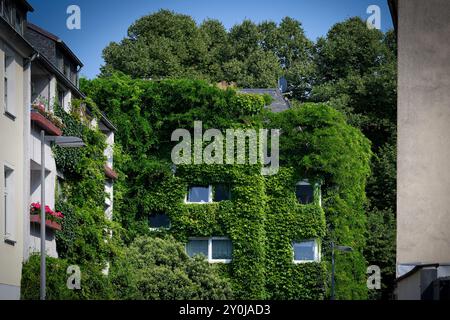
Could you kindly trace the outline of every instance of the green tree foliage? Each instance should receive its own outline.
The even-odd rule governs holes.
[[[317,70],[316,82],[312,92],[311,101],[332,101],[337,100],[342,111],[347,114],[351,123],[361,128],[366,136],[372,141],[374,150],[376,150],[387,142],[392,142],[396,125],[396,52],[392,51],[393,47],[392,33],[384,34],[376,29],[369,30],[364,22],[359,18],[352,18],[344,22],[339,23],[332,27],[325,38],[320,38],[316,45],[315,63]]]
[[[382,294],[377,297],[388,298],[393,290],[395,275],[395,223],[396,201],[396,128],[397,115],[396,102],[397,97],[396,82],[396,40],[393,30],[384,34],[376,29],[368,30],[364,22],[359,18],[352,18],[332,27],[326,37],[319,39],[316,46],[316,53],[314,57],[317,73],[310,100],[315,101],[329,101],[337,108],[345,113],[351,124],[358,126],[371,141],[375,156],[372,164],[373,174],[370,179],[367,190],[369,204],[367,208],[369,228],[367,236],[367,250],[366,254],[369,264],[379,265],[382,270],[383,282]]]
[[[129,28],[127,37],[119,43],[111,43],[104,51],[104,58],[107,63],[106,72],[110,67],[116,70],[120,70],[135,77],[158,79],[162,77],[176,77],[190,75],[200,75],[206,64],[207,47],[202,34],[191,17],[162,10],[154,14],[139,19]]]
[[[183,246],[170,237],[166,239],[146,237],[139,237],[117,257],[111,267],[110,280],[116,290],[116,294],[122,299],[131,300],[214,300],[232,299],[231,287],[227,279],[223,277],[217,267],[209,264],[200,257],[192,259],[187,256]]]
[[[234,26],[227,32],[223,25],[217,20],[208,19],[198,26],[191,17],[164,10],[138,19],[129,29],[127,37],[119,43],[112,43],[104,49],[103,54],[106,63],[102,70],[102,75],[108,75],[114,70],[123,72],[135,78],[150,78],[155,79],[181,77],[186,76],[206,79],[212,82],[228,81],[235,82],[241,87],[276,87],[278,79],[283,73],[289,80],[293,91],[300,97],[304,97],[310,90],[309,83],[313,76],[314,66],[311,60],[313,45],[305,36],[300,22],[287,17],[278,25],[272,22],[264,22],[256,24],[248,20]]]
[[[79,265],[81,273],[81,290],[72,290],[67,288],[67,280],[71,274],[67,274],[67,269],[71,264],[67,259],[47,257],[46,260],[47,279],[46,284],[46,300],[105,300],[114,299],[115,295],[115,291],[112,287],[107,277],[102,273],[100,268],[92,264]],[[40,296],[40,255],[36,255],[31,256],[27,262],[23,264],[21,283],[21,300],[39,300]]]
[[[108,300],[112,299],[129,300],[218,300],[233,298],[230,283],[215,266],[210,265],[200,257],[192,259],[187,256],[182,245],[169,236],[165,239],[146,237],[139,237],[128,247],[123,247],[112,260],[109,275],[103,274],[101,269],[91,263],[79,265],[81,274],[80,289],[71,290],[67,288],[67,280],[71,274],[67,274],[67,268],[74,262],[68,259],[47,257],[47,300]],[[39,300],[40,255],[33,255],[23,266],[21,293],[22,299],[31,300]]]
[[[106,194],[104,190],[105,175],[104,170],[105,158],[103,152],[106,146],[104,135],[96,129],[87,126],[88,119],[83,123],[79,113],[74,110],[71,115],[59,107],[55,105],[55,114],[60,117],[65,125],[63,135],[80,137],[86,144],[85,148],[74,149],[54,147],[55,160],[58,168],[64,174],[64,179],[60,180],[56,208],[64,213],[63,230],[56,233],[57,247],[60,257],[69,259],[74,262],[82,264],[89,263],[98,264],[100,268],[105,265],[107,259],[112,253],[113,249],[110,242],[105,242],[105,229],[110,229],[114,226],[105,218],[104,205]]]

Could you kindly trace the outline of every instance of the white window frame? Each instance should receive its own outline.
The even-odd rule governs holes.
[[[4,70],[4,79],[3,88],[4,92],[2,97],[4,113],[15,118],[15,108],[14,104],[15,88],[16,83],[15,78],[16,76],[15,71],[15,55],[13,50],[6,45],[4,45],[4,58],[2,62]],[[7,66],[7,61],[10,61],[8,68]]]
[[[16,244],[16,223],[14,211],[15,193],[15,172],[14,167],[6,164],[3,164],[3,198],[4,202],[3,207],[4,215],[3,219],[4,225],[4,229],[2,230],[4,237],[4,241],[10,244]]]
[[[213,203],[213,190],[212,185],[208,185],[208,202],[194,202],[188,201],[189,191],[190,193],[191,185],[188,189],[188,191],[186,195],[185,196],[184,202],[187,204],[208,204]]]
[[[304,239],[306,240],[297,241],[293,241],[292,244],[293,262],[294,264],[313,263],[317,263],[321,262],[321,244],[319,240],[317,239]],[[294,249],[295,244],[299,244],[305,242],[314,242],[314,259],[312,260],[295,260],[295,247]]]
[[[224,263],[226,264],[231,263],[232,259],[213,259],[212,256],[212,241],[215,240],[227,240],[231,242],[230,238],[226,237],[189,237],[188,241],[197,240],[209,241],[208,242],[208,257],[206,257],[208,262],[211,263]],[[185,251],[187,255],[187,243],[185,246]]]

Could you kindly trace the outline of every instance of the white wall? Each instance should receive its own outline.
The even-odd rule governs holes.
[[[30,136],[29,145],[30,173],[30,189],[29,204],[36,202],[41,203],[41,180],[40,182],[41,155],[40,128],[32,127]],[[55,195],[57,171],[56,170],[56,165],[50,144],[46,144],[45,149],[45,168],[46,172],[45,185],[45,204],[55,210]],[[28,254],[35,252],[40,252],[40,224],[31,223],[29,233],[27,244]],[[56,247],[55,232],[47,227],[46,232],[46,251],[49,256],[58,257]]]
[[[397,265],[434,263],[449,264],[450,260],[450,97],[450,1],[446,0],[399,0],[398,53],[398,174],[397,185],[398,189],[397,224]]]
[[[5,115],[5,111],[3,102],[4,92],[4,58],[5,48],[2,40],[2,30],[0,30],[0,121],[0,192],[2,196],[0,198],[0,299],[18,299],[20,296],[20,285],[23,255],[23,239],[24,213],[26,210],[25,186],[24,153],[25,147],[24,124],[26,121],[26,113],[29,109],[29,98],[24,90],[25,86],[25,82],[29,79],[29,68],[24,68],[24,64],[23,57],[16,52],[11,48],[15,57],[13,63],[13,78],[9,84],[14,86],[13,94],[10,98],[10,102],[14,105],[14,118]],[[5,243],[5,209],[3,193],[4,191],[4,175],[3,171],[5,165],[14,169],[13,185],[11,191],[14,196],[13,201],[13,230],[15,235],[14,240],[17,241],[13,244]]]

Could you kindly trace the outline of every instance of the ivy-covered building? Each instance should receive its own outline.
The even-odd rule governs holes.
[[[336,298],[363,299],[367,297],[366,278],[366,264],[363,254],[365,242],[365,183],[370,170],[370,143],[358,130],[348,125],[343,115],[326,104],[295,104],[281,112],[272,112],[266,108],[270,100],[267,96],[243,93],[230,88],[223,90],[214,85],[195,80],[169,80],[157,81],[135,80],[122,75],[113,75],[91,81],[84,88],[101,109],[106,110],[118,127],[117,139],[124,150],[117,167],[128,179],[119,182],[122,198],[116,207],[115,218],[127,232],[127,238],[149,233],[156,237],[169,233],[185,245],[186,253],[191,256],[201,254],[232,283],[235,297],[241,299],[325,299],[328,295],[330,272],[329,242],[352,247],[354,252],[336,255]],[[280,166],[278,174],[263,176],[260,164],[173,164],[170,154],[179,141],[170,141],[174,130],[185,129],[194,136],[194,121],[202,121],[204,130],[215,128],[224,132],[227,128],[252,129],[280,129]],[[206,138],[202,143],[205,148],[213,142]]]

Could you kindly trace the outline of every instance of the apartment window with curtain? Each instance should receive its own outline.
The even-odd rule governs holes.
[[[6,243],[15,244],[15,232],[16,224],[15,226],[14,203],[14,170],[8,166],[4,166],[4,182],[3,191],[4,209],[3,207],[4,215],[4,239]]]
[[[232,243],[230,239],[226,237],[211,237],[209,238],[190,238],[186,245],[186,253],[191,257],[198,255],[202,255],[211,263],[230,263],[232,259]]]
[[[62,88],[58,86],[57,89],[57,99],[58,103],[61,108],[64,108],[65,104],[65,99],[66,91]]]
[[[8,115],[15,116],[15,113],[13,97],[13,91],[15,83],[14,82],[15,75],[14,70],[14,56],[12,52],[9,48],[5,46],[4,62],[4,96],[3,98],[4,110]]]
[[[320,250],[320,243],[316,238],[311,240],[306,240],[298,242],[294,242],[293,245],[294,263],[298,264],[301,263],[316,262],[320,262],[321,257]]]

